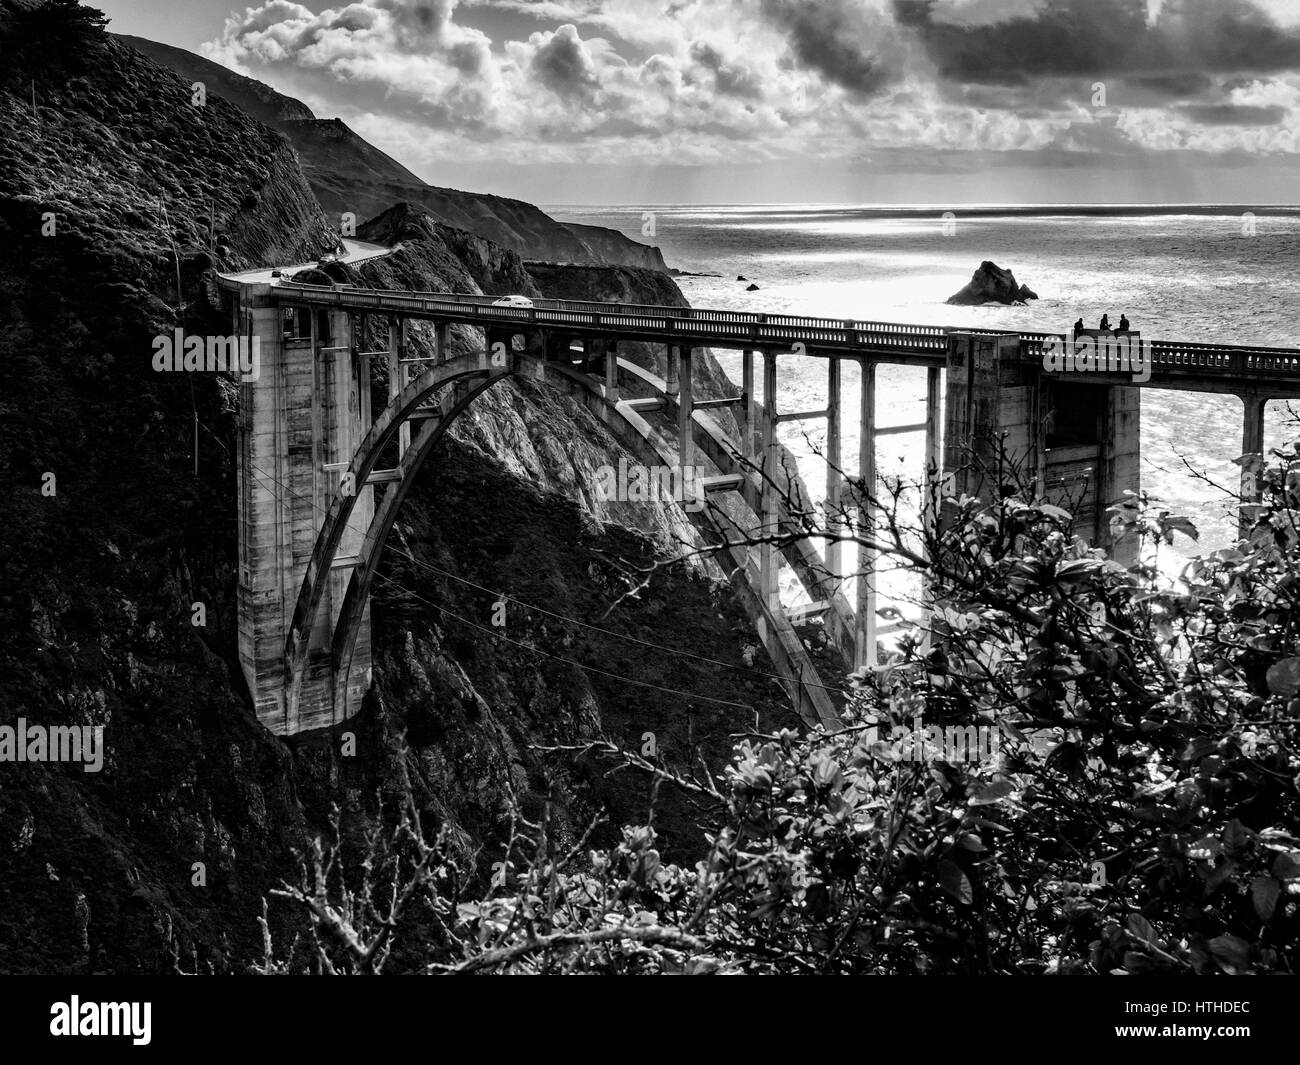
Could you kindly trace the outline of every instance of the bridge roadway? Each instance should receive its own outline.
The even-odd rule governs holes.
[[[549,328],[581,336],[695,347],[796,350],[792,345],[803,344],[805,355],[817,357],[869,357],[876,362],[933,367],[945,366],[949,332],[1020,336],[1022,360],[1040,364],[1045,339],[1067,335],[1028,331],[972,329],[680,307],[534,299],[532,308],[494,306],[495,296],[367,289],[280,282],[272,287],[276,299],[283,303],[442,320],[496,328]],[[1238,394],[1264,393],[1272,397],[1300,396],[1300,348],[1152,340],[1152,375],[1145,387]],[[1136,384],[1128,374],[1088,373],[1099,383]]]

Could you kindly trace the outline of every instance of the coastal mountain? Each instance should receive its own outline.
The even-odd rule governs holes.
[[[352,211],[360,224],[402,201],[422,205],[443,222],[480,235],[528,259],[668,270],[659,249],[631,240],[613,229],[560,223],[533,205],[515,199],[431,186],[359,136],[339,119],[319,119],[305,104],[189,51],[133,36],[117,35],[119,39],[191,83],[202,82],[209,93],[223,98],[251,116],[282,132],[297,151],[302,169],[323,209],[333,218]]]

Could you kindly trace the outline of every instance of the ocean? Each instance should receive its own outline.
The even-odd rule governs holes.
[[[852,206],[553,206],[546,209],[559,220],[605,226],[660,247],[670,267],[721,277],[682,276],[677,283],[694,306],[914,323],[1067,332],[1079,316],[1092,327],[1104,312],[1116,323],[1123,312],[1144,338],[1300,346],[1300,216],[1199,207],[1196,214],[1114,212],[1075,216],[1062,207],[1018,208],[1010,215],[978,215],[978,208],[917,207],[905,209]],[[1235,536],[1235,513],[1220,493],[1192,474],[1201,471],[1217,485],[1235,486],[1241,441],[1241,403],[1234,397],[1144,389],[1142,413],[1143,487],[1172,511],[1192,518],[1202,532],[1199,543],[1179,543],[1182,555],[1222,547]],[[1025,306],[953,307],[944,303],[986,258],[1011,271],[1041,297]],[[925,371],[901,366],[878,369],[877,418],[881,426],[921,421]],[[791,358],[781,362],[783,410],[825,407],[825,363]],[[825,439],[816,422],[783,424],[781,438],[800,458],[801,470],[811,486],[825,479],[816,451]],[[922,464],[920,434],[882,439],[877,460],[880,473],[917,477]],[[856,371],[845,365],[845,461],[851,470],[856,459]],[[1300,435],[1286,403],[1269,405],[1267,445],[1273,447]],[[714,351],[732,379],[739,379],[739,354]]]

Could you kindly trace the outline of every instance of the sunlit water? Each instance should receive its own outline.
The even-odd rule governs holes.
[[[679,285],[694,306],[913,323],[1066,332],[1080,315],[1092,327],[1104,312],[1116,323],[1123,312],[1146,338],[1300,346],[1300,217],[1259,215],[1252,235],[1241,214],[1080,218],[1046,213],[1028,218],[965,217],[959,211],[946,236],[940,208],[924,218],[886,219],[856,207],[650,207],[550,209],[561,220],[606,226],[661,247],[669,266],[723,276],[679,278]],[[1236,485],[1239,473],[1231,461],[1241,452],[1241,403],[1236,398],[1146,389],[1142,398],[1142,485],[1201,528],[1201,545],[1183,545],[1188,552],[1223,546],[1234,536],[1235,516],[1221,495],[1193,476],[1189,466],[1224,486]],[[985,258],[1011,270],[1041,298],[1025,307],[955,307],[945,304]],[[877,420],[880,425],[913,423],[923,419],[924,370],[885,366],[877,370]],[[780,367],[782,410],[825,407],[825,362],[784,357]],[[824,482],[824,465],[815,453],[825,440],[821,423],[783,424],[780,437],[800,458],[800,470],[811,487]],[[880,440],[876,462],[881,473],[917,477],[923,464],[920,433]],[[844,465],[853,470],[857,453],[857,370],[846,363],[844,393]],[[1266,443],[1275,446],[1294,436],[1284,403],[1270,404]],[[739,354],[714,351],[732,378],[739,380]],[[646,211],[653,211],[654,236],[642,236]]]

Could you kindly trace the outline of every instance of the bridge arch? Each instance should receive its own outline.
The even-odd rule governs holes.
[[[445,417],[428,425],[403,457],[403,473],[377,508],[365,540],[362,559],[353,570],[331,640],[331,659],[344,687],[383,549],[416,473],[451,424],[478,396],[509,375],[518,374],[564,388],[573,398],[607,425],[615,439],[638,460],[649,465],[674,465],[679,458],[661,445],[652,426],[640,416],[635,405],[617,400],[617,390],[608,390],[596,379],[569,364],[512,352],[516,366],[489,375],[458,401]],[[771,612],[766,603],[749,588],[742,558],[736,557],[731,572],[733,588],[742,593],[742,602],[755,621],[772,660],[789,680],[786,687],[798,712],[811,724],[836,726],[838,717],[805,650],[786,619]],[[709,454],[725,463],[724,469],[740,469],[734,455],[726,458],[725,436],[709,421],[696,423],[697,434],[709,442]],[[802,578],[808,580],[814,568],[808,558],[809,547],[800,540],[786,552]],[[662,392],[665,383],[632,363],[620,360],[618,368],[627,376]],[[740,496],[754,510],[758,491],[747,482]],[[687,514],[702,531],[712,520],[706,512]],[[844,606],[840,595],[836,606]]]
[[[401,501],[405,498],[412,478],[451,422],[481,393],[515,371],[511,366],[493,366],[487,352],[473,352],[449,359],[412,381],[386,407],[359,446],[341,480],[352,490],[335,492],[302,579],[285,644],[286,695],[290,712],[295,707],[311,646],[311,637],[324,595],[328,575],[363,488],[385,449],[397,436],[402,426],[426,412],[426,425],[399,462],[396,481],[379,508],[386,522],[376,544],[372,536],[380,515],[373,517],[364,537],[358,565],[352,572],[339,621],[353,632],[347,646],[349,659],[368,593],[355,603],[353,591],[359,570],[365,574],[360,586],[368,592],[376,563]],[[424,405],[432,394],[468,380],[478,383],[446,409],[435,414]],[[336,654],[333,659],[335,669],[340,661]]]
[[[426,422],[401,458],[390,487],[376,507],[355,559],[341,605],[330,631],[328,655],[336,694],[346,692],[358,638],[363,626],[383,550],[416,475],[452,423],[482,394],[507,377],[520,374],[561,388],[608,426],[615,439],[637,460],[649,465],[674,465],[677,461],[633,403],[619,400],[617,388],[609,389],[576,366],[512,350],[506,366],[492,366],[488,352],[474,352],[448,359],[406,386],[378,416],[347,467],[346,477],[359,489],[376,468],[382,451],[397,437],[400,427],[428,410],[428,397],[456,383],[473,382],[450,406],[422,420]],[[312,650],[312,635],[323,601],[326,582],[360,492],[334,494],[303,577],[285,644],[286,700],[292,717]],[[811,724],[835,725],[836,714],[802,645],[785,619],[772,613],[765,602],[749,590],[743,559],[737,556],[730,575],[774,662],[790,682],[786,686],[798,711]],[[754,485],[734,472],[741,468],[730,448],[734,447],[709,419],[695,424],[702,449],[728,474],[745,505],[757,510],[758,493]],[[663,395],[666,383],[634,364],[619,359],[616,372]],[[805,581],[812,571],[805,544],[792,545],[787,555]],[[706,512],[687,514],[702,532],[712,520]]]

